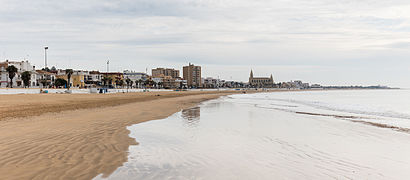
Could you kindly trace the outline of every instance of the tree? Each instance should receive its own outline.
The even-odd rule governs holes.
[[[46,88],[47,82],[47,80],[43,78],[40,80],[40,82],[43,86],[43,88]]]
[[[127,88],[127,90],[130,86],[132,82],[129,78],[126,79]]]
[[[67,88],[69,91],[70,87],[71,82],[70,84],[71,75],[73,74],[73,70],[71,69],[66,69],[65,71],[67,75],[67,81],[68,79],[67,84]]]
[[[31,75],[29,71],[26,71],[22,73],[21,76],[22,79],[24,84],[24,87],[29,87],[30,85],[30,83]]]
[[[44,71],[49,72],[50,72],[50,69],[47,67],[41,69]]]
[[[149,79],[146,79],[143,83],[144,88],[146,89],[149,84]]]
[[[133,87],[133,83],[134,83],[131,79],[130,82],[130,87],[132,88]]]
[[[18,70],[17,69],[15,66],[11,65],[12,66],[8,66],[6,69],[7,73],[8,72],[10,80],[10,88],[12,88],[13,82],[14,81],[12,81],[16,74]]]
[[[63,86],[67,84],[67,81],[64,79],[59,78],[55,80],[55,86],[59,87],[62,86]]]
[[[104,86],[109,86],[107,85],[111,84],[112,78],[108,76],[109,77],[103,77],[103,80]]]
[[[157,87],[157,82],[153,81],[152,80],[152,84],[156,89]]]
[[[138,83],[139,88],[141,88],[143,84],[144,81],[141,79],[140,80],[139,78]]]
[[[117,89],[120,84],[120,79],[116,78],[118,79],[115,80],[116,87]]]

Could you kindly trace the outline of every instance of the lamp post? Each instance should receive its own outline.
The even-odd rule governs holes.
[[[109,60],[107,60],[107,74],[109,71]]]
[[[48,47],[46,47],[48,46],[44,47],[45,51],[45,70],[47,67],[47,53]]]
[[[106,91],[108,91],[109,86],[108,82],[109,83],[108,79],[109,67],[109,60],[107,60],[107,67],[106,80]]]

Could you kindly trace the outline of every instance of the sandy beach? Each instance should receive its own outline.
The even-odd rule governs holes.
[[[161,120],[150,121],[129,126],[130,136],[140,144],[130,146],[128,160],[106,179],[99,175],[94,180],[141,179],[305,179],[404,179],[410,176],[410,150],[409,141],[410,115],[409,104],[410,90],[337,90],[333,91],[309,91],[242,94],[233,95],[204,102],[193,108],[185,109]]]
[[[242,93],[238,91],[222,91],[204,92],[199,91],[195,92],[159,92],[112,94],[101,95],[97,94],[48,94],[0,95],[0,179],[91,179],[100,174],[106,177],[127,161],[127,153],[129,145],[136,144],[135,140],[128,136],[129,132],[125,127],[138,123],[150,120],[162,119],[185,108],[191,107],[203,101],[234,93]]]

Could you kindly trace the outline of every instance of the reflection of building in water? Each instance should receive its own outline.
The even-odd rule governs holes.
[[[197,126],[198,122],[199,124],[200,116],[200,107],[193,107],[195,108],[186,109],[182,110],[182,117],[185,121],[186,125],[191,126],[189,127]]]

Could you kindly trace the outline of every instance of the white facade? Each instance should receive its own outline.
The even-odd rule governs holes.
[[[16,67],[17,71],[17,72],[12,82],[13,82],[13,87],[22,87],[24,86],[21,78],[21,74],[26,71],[28,71],[32,74],[35,73],[35,67],[31,65],[28,61],[13,61],[6,60],[6,61],[1,63],[2,66],[0,68],[0,87],[5,88],[3,87],[7,87],[10,81],[8,73],[6,70],[6,69],[8,66],[12,66]],[[35,79],[36,78],[32,76],[31,81],[34,81]]]
[[[6,71],[5,67],[0,67],[0,86],[1,88],[5,88],[7,85],[9,80],[8,77],[8,73]]]
[[[163,82],[163,78],[151,78],[152,80],[153,81],[158,84],[158,83]]]
[[[10,61],[6,60],[6,63],[8,63],[8,66],[15,66],[17,68],[18,72],[22,72],[20,73],[27,71],[31,72],[35,70],[35,67],[31,65],[28,61]]]
[[[47,86],[53,86],[54,82],[56,78],[56,74],[40,70],[38,70],[31,74],[32,75],[31,86],[36,86],[40,87]],[[33,82],[33,78],[34,76],[34,80]]]
[[[208,88],[217,88],[221,86],[222,84],[220,79],[216,79],[211,77],[206,77],[208,78],[202,78],[202,83],[203,87]]]
[[[136,85],[137,84],[136,81],[143,80],[143,81],[147,80],[148,76],[146,73],[130,71],[127,70],[123,72],[123,76],[124,80],[129,79],[135,83],[132,84]]]
[[[96,73],[90,73],[90,75],[88,75],[89,79],[90,80],[94,82],[101,82],[103,77],[102,74]]]

